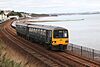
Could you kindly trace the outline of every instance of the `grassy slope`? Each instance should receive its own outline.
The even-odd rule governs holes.
[[[3,41],[1,39],[0,41],[0,67],[21,67],[21,64],[19,64],[10,59],[6,58],[6,54],[7,54],[5,50],[6,48],[4,45]]]

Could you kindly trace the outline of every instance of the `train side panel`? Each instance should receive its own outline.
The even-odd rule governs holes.
[[[45,43],[46,39],[46,30],[35,28],[29,27],[29,37],[31,40],[36,42]]]
[[[47,48],[51,49],[52,50],[59,50],[64,51],[66,49],[69,42],[68,34],[68,30],[67,30],[63,28],[57,27],[56,29],[54,26],[54,28],[50,26],[50,28],[47,27],[49,26],[43,27],[36,27],[35,25],[31,26],[33,25],[30,26],[26,25],[16,25],[16,31],[18,35],[33,42],[41,43],[43,45]]]
[[[19,35],[23,37],[27,37],[28,31],[28,27],[27,26],[17,25],[16,24],[16,29],[17,35]]]

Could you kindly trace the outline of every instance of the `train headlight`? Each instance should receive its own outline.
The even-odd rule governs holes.
[[[66,40],[65,43],[68,43],[70,41]]]
[[[56,43],[56,41],[52,41],[52,43]]]

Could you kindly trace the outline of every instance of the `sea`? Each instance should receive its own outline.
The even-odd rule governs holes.
[[[41,17],[37,19],[32,19],[35,20],[40,20],[41,22],[41,20],[45,21],[43,20],[50,21],[50,22],[42,22],[32,23],[34,24],[38,24],[47,25],[56,26],[63,27],[67,29],[68,29],[69,33],[69,42],[74,44],[90,48],[98,50],[100,50],[100,14],[92,14],[88,15],[64,15],[49,17]],[[56,20],[52,22],[51,21],[53,20]]]

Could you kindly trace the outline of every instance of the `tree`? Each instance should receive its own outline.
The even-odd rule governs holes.
[[[16,15],[20,17],[22,17],[21,13],[19,12],[15,12],[14,11],[10,12],[7,16],[7,17],[12,16],[16,16]]]

